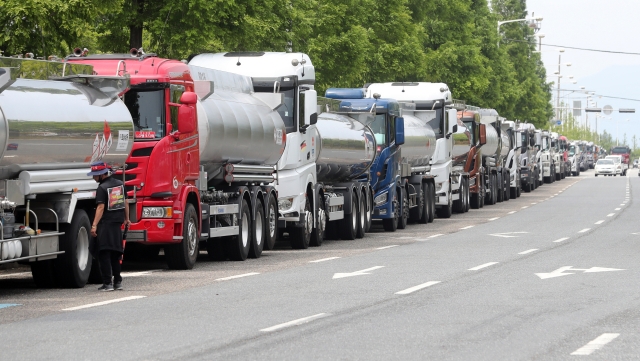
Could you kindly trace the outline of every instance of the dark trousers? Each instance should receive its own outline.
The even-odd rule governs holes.
[[[112,284],[112,275],[113,277],[113,282],[118,283],[122,282],[121,271],[121,266],[120,262],[122,254],[118,252],[109,250],[103,250],[99,252],[99,258],[100,268],[104,284]]]

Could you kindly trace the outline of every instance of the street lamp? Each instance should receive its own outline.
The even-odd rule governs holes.
[[[540,22],[544,19],[541,17],[533,17],[534,14],[532,12],[532,17],[521,19],[510,20],[502,21],[498,21],[497,28],[498,36],[499,36],[497,45],[499,48],[500,36],[500,26],[504,24],[518,22],[522,22],[527,21],[529,22],[528,26],[533,29],[534,29],[534,33],[535,32],[539,31],[540,27]]]
[[[560,80],[562,76],[560,75],[561,73],[561,64],[562,66],[561,60],[561,56],[565,49],[560,49],[559,52],[559,57],[558,68],[557,72],[554,72],[554,74],[558,74],[557,93],[556,116],[558,120],[559,118],[559,109],[560,103],[559,105],[560,99]],[[564,64],[568,67],[572,65],[571,63]]]
[[[545,34],[538,34],[537,36],[539,39],[539,50],[538,50],[541,54],[541,46],[542,38],[546,37],[545,36]]]

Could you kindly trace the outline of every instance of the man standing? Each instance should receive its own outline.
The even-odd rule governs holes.
[[[105,162],[99,161],[91,164],[91,171],[87,175],[92,176],[95,181],[99,183],[96,193],[96,202],[97,206],[90,234],[97,239],[96,249],[104,284],[98,289],[102,291],[122,290],[121,264],[122,256],[124,251],[123,246],[122,225],[128,226],[130,224],[128,207],[126,205],[126,195],[123,182],[111,176],[111,170]]]

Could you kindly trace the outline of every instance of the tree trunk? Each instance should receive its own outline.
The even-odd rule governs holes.
[[[137,15],[134,19],[135,23],[131,23],[129,27],[130,31],[130,48],[138,49],[142,47],[143,36],[143,32],[144,6],[145,0],[131,0],[132,8],[136,11]]]

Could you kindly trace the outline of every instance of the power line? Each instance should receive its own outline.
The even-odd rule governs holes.
[[[541,46],[556,47],[578,50],[596,52],[608,53],[628,55],[640,55],[640,53],[627,52],[615,51],[596,49],[581,48],[568,46],[548,44],[542,43]],[[538,44],[524,40],[510,39],[505,39],[503,40],[523,43],[527,43],[531,45],[537,46]]]

